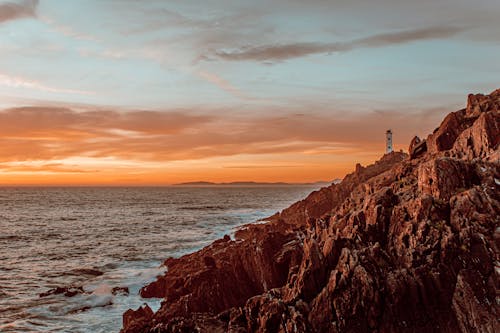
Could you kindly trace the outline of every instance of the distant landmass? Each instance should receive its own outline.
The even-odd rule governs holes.
[[[276,182],[258,182],[250,181],[228,182],[219,183],[215,182],[200,181],[190,182],[186,182],[174,184],[174,186],[199,187],[236,186],[328,186],[334,183],[340,183],[342,179],[335,179],[331,181],[320,181],[308,183],[298,183]]]

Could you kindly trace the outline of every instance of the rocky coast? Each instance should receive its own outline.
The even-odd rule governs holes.
[[[149,332],[500,332],[500,149],[500,89],[488,95],[469,95],[466,108],[449,114],[426,139],[414,138],[409,148],[409,154],[398,152],[387,154],[374,164],[365,167],[360,165],[340,183],[325,187],[270,218],[264,223],[245,225],[232,237],[227,236],[196,252],[177,258],[169,258],[163,262],[169,271],[141,290],[141,297],[159,297],[164,300],[156,313],[146,306],[124,313],[122,333]]]

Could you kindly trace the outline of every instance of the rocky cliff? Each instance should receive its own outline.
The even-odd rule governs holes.
[[[176,259],[170,258],[165,261],[169,272],[141,290],[141,296],[165,298],[156,314],[147,307],[125,312],[123,332],[500,332],[500,254],[500,89],[489,95],[469,95],[466,109],[449,114],[435,131],[424,140],[413,139],[409,156],[402,153],[390,153],[371,166],[359,166],[340,183],[312,193],[308,197],[270,218],[267,223],[246,226],[237,232],[233,240],[227,236],[199,251]]]

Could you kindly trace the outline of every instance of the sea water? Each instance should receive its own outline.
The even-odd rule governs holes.
[[[160,264],[169,256],[177,257],[199,249],[225,234],[231,234],[237,227],[269,216],[307,195],[314,188],[301,186],[284,186],[280,187],[152,187],[144,188],[132,187],[16,188],[10,187],[0,188],[0,332],[118,332],[122,325],[122,314],[129,308],[136,308],[147,302],[155,311],[160,305],[160,299],[143,299],[138,294],[139,289],[166,271]],[[69,298],[61,294],[42,297],[38,296],[54,287],[83,287],[85,292]],[[114,287],[129,287],[129,295],[112,293]]]

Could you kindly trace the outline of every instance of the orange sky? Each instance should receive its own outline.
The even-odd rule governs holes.
[[[112,164],[103,165],[102,161],[96,161],[88,166],[79,165],[77,160],[70,163],[54,164],[43,164],[39,166],[29,166],[29,163],[25,163],[21,166],[7,167],[0,172],[0,183],[4,185],[167,185],[180,182],[204,180],[219,182],[244,181],[277,182],[312,182],[320,180],[331,180],[342,177],[353,170],[354,164],[351,156],[343,158],[329,158],[325,156],[310,158],[297,154],[283,154],[284,159],[303,160],[302,164],[290,165],[275,164],[276,162],[257,165],[241,165],[236,158],[219,158],[200,161],[188,161],[168,163],[138,163],[134,166],[128,161],[118,161]],[[375,152],[372,156],[365,154],[360,155],[359,161],[365,165],[380,157]]]
[[[9,185],[164,185],[181,182],[202,180],[218,182],[240,181],[285,182],[309,182],[339,178],[353,170],[355,163],[369,164],[384,153],[385,127],[397,126],[395,133],[396,149],[406,149],[405,141],[409,141],[415,126],[430,128],[441,112],[405,112],[373,113],[359,118],[351,114],[312,112],[276,108],[269,116],[256,109],[246,115],[225,113],[212,110],[170,110],[156,111],[106,110],[80,107],[77,111],[69,107],[44,107],[7,108],[0,112],[0,184]]]

